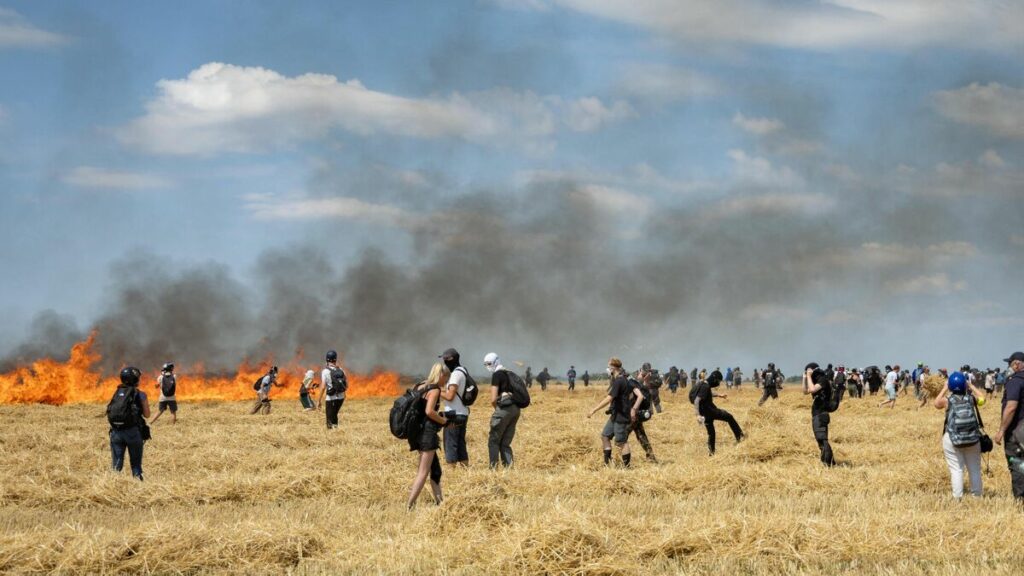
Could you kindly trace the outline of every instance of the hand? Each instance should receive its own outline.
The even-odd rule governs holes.
[[[700,424],[704,424],[705,422],[705,417],[701,415],[698,415],[697,418],[698,423]]]
[[[1000,431],[994,436],[993,440],[996,445],[1001,445],[1002,443],[1003,437],[1003,433],[1004,432]]]

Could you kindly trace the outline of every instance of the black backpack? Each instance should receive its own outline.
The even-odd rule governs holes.
[[[108,404],[106,410],[108,421],[111,427],[116,430],[124,430],[139,425],[139,410],[137,402],[137,388],[134,386],[127,386],[123,385],[118,387]]]
[[[465,384],[463,394],[459,396],[464,406],[468,407],[475,403],[479,392],[479,388],[476,382],[464,367],[458,366],[455,371],[461,371],[465,376]]]
[[[176,381],[174,376],[170,374],[163,374],[161,380],[161,393],[166,398],[173,398],[176,390]]]
[[[401,396],[395,400],[389,415],[389,424],[391,432],[396,438],[407,439],[419,433],[423,426],[425,419],[425,403],[424,396],[432,387],[424,387],[417,390],[418,385],[410,388]]]
[[[330,368],[330,382],[326,389],[326,394],[330,396],[342,394],[347,391],[347,378],[343,370],[337,367]]]
[[[690,403],[694,404],[697,398],[698,393],[704,384],[699,383],[695,383],[690,389],[688,396]]]
[[[630,385],[630,400],[633,396],[632,391],[634,389],[640,390],[642,398],[637,411],[637,420],[641,422],[649,420],[653,414],[651,410],[651,391],[639,381],[633,378],[629,378],[628,381]],[[627,413],[631,412],[632,400],[629,405],[624,407],[623,412]]]
[[[653,389],[660,388],[663,384],[663,380],[661,376],[657,370],[652,370],[649,376],[648,381],[648,386]]]
[[[513,403],[520,408],[525,408],[529,406],[531,401],[529,393],[524,382],[520,376],[513,371],[505,369],[505,371],[508,376]]]
[[[252,388],[256,391],[259,391],[261,389],[263,380],[265,376],[266,375],[261,375],[263,376],[258,377],[254,383]]]

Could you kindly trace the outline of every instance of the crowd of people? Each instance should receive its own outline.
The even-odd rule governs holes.
[[[801,377],[802,394],[811,396],[811,428],[823,466],[837,465],[829,438],[831,418],[846,396],[860,398],[886,392],[878,408],[893,408],[900,397],[913,393],[922,408],[931,398],[934,408],[946,411],[941,446],[949,469],[953,495],[958,498],[963,494],[964,468],[968,472],[971,494],[981,495],[980,456],[1002,444],[1011,476],[1012,494],[1024,502],[1024,352],[1016,352],[1006,359],[1007,369],[976,370],[967,365],[951,373],[942,368],[935,373],[921,361],[912,371],[897,365],[848,369],[843,365],[808,363]],[[650,463],[658,463],[644,424],[662,410],[660,388],[665,385],[673,394],[690,386],[689,397],[697,423],[706,427],[708,455],[716,454],[716,421],[726,422],[737,443],[747,438],[734,416],[714,403],[729,396],[718,391],[723,381],[728,389],[740,387],[744,379],[739,367],[692,370],[688,373],[673,365],[663,374],[646,362],[636,372],[628,372],[619,358],[611,357],[605,370],[608,380],[607,394],[587,414],[588,419],[601,410],[608,416],[599,434],[605,464],[632,467],[631,435],[636,438]],[[410,490],[408,506],[413,508],[429,477],[434,503],[442,502],[441,478],[444,473],[437,452],[442,446],[448,467],[468,466],[466,429],[479,388],[456,349],[450,347],[439,356],[427,378],[410,389],[415,401],[415,429],[401,436],[418,455],[417,472]],[[133,476],[142,480],[143,445],[150,435],[149,424],[155,423],[165,411],[170,411],[172,424],[177,423],[176,382],[173,363],[164,364],[155,384],[159,392],[158,414],[150,420],[150,409],[146,393],[139,389],[141,372],[130,366],[120,372],[121,383],[107,407],[113,470],[121,472],[127,451]],[[514,463],[513,443],[521,411],[530,405],[529,391],[535,378],[543,392],[552,378],[546,367],[534,377],[529,365],[523,377],[505,366],[496,352],[485,355],[482,366],[491,374],[488,458],[490,468],[511,467]],[[314,370],[307,371],[298,390],[303,411],[324,409],[327,429],[337,429],[349,382],[334,350],[329,350],[318,380]],[[786,376],[771,362],[764,368],[753,369],[751,380],[762,392],[757,407],[778,396]],[[270,414],[270,392],[277,384],[278,367],[273,366],[252,385],[257,396],[250,413]],[[1000,419],[994,438],[986,435],[979,408],[996,392],[1002,392]],[[577,373],[573,365],[566,374],[569,391],[574,390]],[[586,388],[592,380],[586,369],[581,378]]]

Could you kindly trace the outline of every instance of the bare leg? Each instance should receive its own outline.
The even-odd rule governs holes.
[[[418,471],[410,490],[407,506],[410,511],[414,506],[416,501],[421,492],[428,477],[435,453],[434,451],[421,451],[419,461]]]
[[[158,414],[148,423],[151,425],[156,422],[159,418],[164,412],[164,410],[162,410],[158,412]]]

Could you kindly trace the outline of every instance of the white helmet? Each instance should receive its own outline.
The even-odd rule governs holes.
[[[490,373],[494,373],[501,365],[500,359],[496,353],[492,352],[486,354],[484,358],[484,365]]]

